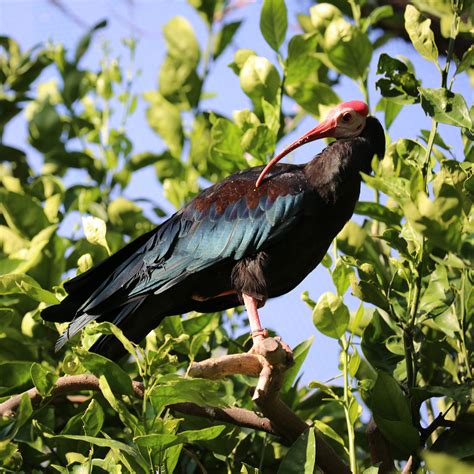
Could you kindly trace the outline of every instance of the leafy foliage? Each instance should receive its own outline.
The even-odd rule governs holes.
[[[133,40],[124,40],[130,54],[127,66],[107,52],[93,71],[80,66],[103,21],[80,38],[74,52],[57,43],[23,52],[13,38],[0,37],[0,137],[12,118],[25,111],[29,142],[43,158],[41,172],[35,171],[26,152],[1,142],[0,259],[0,396],[3,400],[34,386],[47,397],[59,376],[92,373],[100,379],[100,392],[33,407],[24,395],[15,416],[1,419],[0,464],[6,472],[199,472],[201,463],[210,472],[313,472],[317,456],[314,429],[326,435],[339,455],[348,459],[354,472],[373,465],[363,435],[368,416],[361,416],[365,406],[390,444],[393,457],[401,462],[410,456],[436,472],[448,472],[451,464],[460,472],[472,470],[472,396],[474,320],[473,227],[474,169],[473,110],[461,93],[454,90],[456,76],[472,67],[472,47],[459,59],[449,51],[443,67],[428,19],[414,6],[406,7],[405,26],[417,52],[440,70],[440,88],[426,88],[408,59],[380,53],[370,36],[374,25],[392,13],[386,6],[362,16],[359,1],[317,4],[299,18],[304,34],[289,34],[285,1],[264,0],[259,23],[263,38],[278,55],[278,64],[250,50],[238,49],[230,66],[236,75],[234,84],[249,97],[248,108],[226,117],[203,107],[210,66],[229,47],[242,22],[227,22],[225,1],[190,1],[208,27],[210,51],[202,52],[190,21],[182,17],[171,18],[162,31],[168,52],[159,70],[157,89],[139,95],[134,91],[136,46]],[[340,234],[332,256],[322,260],[334,283],[335,293],[324,293],[315,303],[306,292],[302,297],[312,309],[316,329],[339,342],[342,387],[314,380],[307,386],[298,383],[298,372],[313,340],[303,341],[295,350],[296,366],[289,371],[281,395],[292,409],[315,425],[289,448],[262,433],[192,417],[176,417],[166,408],[169,403],[192,402],[202,405],[252,407],[249,390],[253,383],[242,376],[222,382],[186,378],[182,375],[191,360],[206,358],[218,351],[237,352],[245,344],[245,336],[234,337],[246,324],[237,312],[169,317],[138,347],[107,322],[88,326],[63,353],[54,353],[54,342],[65,325],[43,323],[39,311],[64,297],[63,280],[86,270],[149,229],[166,213],[153,201],[148,206],[123,198],[134,172],[153,168],[167,198],[177,208],[195,195],[206,182],[215,182],[240,169],[268,161],[279,141],[308,113],[318,118],[340,99],[331,88],[344,77],[358,85],[368,99],[370,64],[378,63],[376,84],[383,98],[372,110],[383,112],[387,131],[403,107],[421,107],[432,122],[431,132],[421,130],[418,138],[391,141],[383,161],[373,161],[374,176],[364,176],[365,184],[376,192],[377,202],[360,202],[356,209],[363,223],[350,222]],[[148,124],[164,143],[164,150],[137,153],[126,126],[139,101],[145,102]],[[121,366],[87,351],[99,333],[114,333],[133,357]],[[456,127],[464,147],[464,157],[455,157],[437,132],[438,122]],[[431,424],[435,400],[449,427],[438,436],[425,430],[424,408]],[[443,12],[456,37],[461,12],[458,1]],[[145,384],[143,400],[134,397],[131,380],[138,378]],[[55,70],[59,81],[37,81],[45,67]],[[349,288],[361,304],[351,312],[344,300]],[[76,169],[81,169],[88,177],[69,186]],[[427,440],[431,449],[418,457]],[[221,325],[230,315],[231,325]]]

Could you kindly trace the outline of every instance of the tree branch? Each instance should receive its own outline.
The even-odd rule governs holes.
[[[366,428],[366,434],[368,441],[372,464],[376,465],[380,463],[379,468],[379,474],[387,474],[395,471],[394,463],[389,444],[377,426],[372,416]]]
[[[273,427],[270,419],[261,417],[252,411],[235,407],[224,408],[204,407],[198,405],[190,402],[183,403],[171,404],[167,408],[177,412],[194,416],[200,416],[212,420],[225,422],[234,424],[238,426],[250,428],[266,432],[276,436],[280,436]],[[22,397],[26,393],[34,406],[38,405],[44,400],[48,400],[80,391],[90,390],[91,391],[100,391],[99,378],[89,374],[83,374],[74,376],[65,376],[58,379],[52,391],[50,396],[45,399],[41,396],[37,389],[33,388],[21,394],[14,396],[0,404],[0,416],[13,416],[18,408]],[[139,398],[143,398],[143,386],[142,382],[132,381],[134,394]]]
[[[268,338],[258,345],[256,351],[252,353],[225,356],[191,364],[187,374],[192,377],[219,378],[232,374],[258,375],[259,377],[253,398],[263,414],[263,417],[252,411],[235,407],[224,408],[204,407],[188,402],[167,405],[170,410],[185,414],[233,424],[244,427],[266,432],[283,438],[287,443],[292,443],[310,426],[278,398],[278,393],[283,383],[285,371],[293,362],[291,350],[277,338]],[[350,474],[349,468],[326,441],[320,433],[316,432],[316,463],[327,474]],[[94,375],[84,374],[76,376],[59,377],[48,399],[84,390],[100,391],[99,380]],[[33,405],[38,405],[43,399],[35,387],[21,394],[17,395],[0,404],[0,416],[13,416],[20,403],[22,396],[26,393]],[[142,383],[133,380],[133,391],[138,398],[143,398],[144,388]]]

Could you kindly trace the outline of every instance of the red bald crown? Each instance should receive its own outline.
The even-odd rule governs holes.
[[[359,114],[363,116],[367,116],[369,112],[369,110],[368,106],[365,102],[354,100],[355,101],[351,101],[345,102],[339,105],[338,108],[348,108],[352,109]]]

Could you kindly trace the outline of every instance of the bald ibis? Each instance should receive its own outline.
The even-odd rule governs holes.
[[[336,106],[321,123],[286,148],[264,167],[256,167],[241,171],[208,188],[154,230],[141,236],[101,263],[64,284],[68,295],[60,304],[46,308],[42,313],[44,320],[56,322],[72,321],[58,340],[56,348],[60,348],[90,321],[110,321],[119,327],[129,339],[139,342],[167,316],[193,311],[216,312],[244,304],[248,313],[254,345],[259,343],[267,334],[261,326],[257,309],[263,306],[267,299],[285,294],[295,287],[319,264],[332,241],[350,218],[360,193],[361,172],[370,173],[372,156],[383,157],[385,149],[384,130],[377,119],[368,115],[368,105],[359,101],[349,101]],[[333,137],[337,139],[305,165],[277,164],[280,159],[301,145],[325,137]],[[112,335],[100,337],[90,350],[118,360],[124,353],[121,345]]]

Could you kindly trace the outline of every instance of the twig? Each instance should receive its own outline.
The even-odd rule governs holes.
[[[412,472],[413,462],[413,456],[410,456],[401,473],[402,474],[409,474]]]

